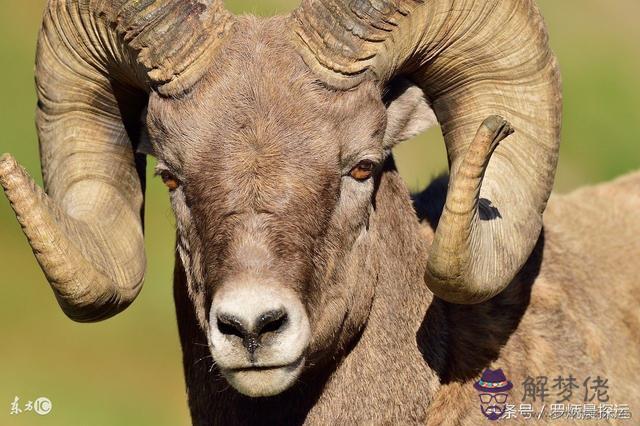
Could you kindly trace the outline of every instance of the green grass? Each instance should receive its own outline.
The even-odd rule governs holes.
[[[164,189],[157,179],[149,179],[146,217],[148,269],[145,287],[135,304],[121,315],[104,323],[84,325],[71,322],[61,313],[4,197],[0,201],[0,425],[130,425],[170,425],[189,424],[171,289],[173,255],[173,221]],[[565,116],[557,189],[563,191],[585,184],[609,179],[638,167],[640,162],[640,43],[640,30],[634,19],[640,15],[640,4],[635,0],[619,0],[613,3],[596,0],[545,0],[539,2],[549,24],[553,46],[560,59],[564,78]],[[40,180],[37,144],[33,121],[35,98],[33,86],[33,58],[43,1],[15,2],[0,0],[0,76],[3,83],[0,98],[0,152],[11,152]],[[411,188],[418,189],[446,168],[446,157],[438,130],[434,129],[396,149],[398,166]],[[9,417],[10,403],[16,395],[25,401],[46,395],[53,401],[53,413],[43,418],[30,413]],[[256,2],[242,1],[226,2],[233,12],[268,14],[289,10],[294,3],[285,0]]]

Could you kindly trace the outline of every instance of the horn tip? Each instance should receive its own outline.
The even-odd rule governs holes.
[[[16,163],[17,163],[14,157],[9,153],[3,153],[0,157],[0,172],[3,172],[8,169],[15,167]]]
[[[5,153],[0,156],[0,184],[4,189],[8,189],[7,188],[9,177],[15,174],[16,170],[20,167],[16,160],[14,156],[8,153]]]
[[[506,119],[499,115],[493,115],[485,119],[482,125],[484,127],[493,135],[494,143],[498,143],[515,132],[515,130],[510,123]]]
[[[23,166],[21,166],[12,154],[4,153],[0,158],[0,185],[6,192],[16,188],[19,188],[32,181],[30,175]]]
[[[487,128],[492,132],[495,132],[501,127],[509,124],[502,116],[498,115],[492,115],[490,116],[484,120],[483,125]]]

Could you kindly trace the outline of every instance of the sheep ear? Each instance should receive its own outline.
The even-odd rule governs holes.
[[[155,157],[156,157],[155,151],[150,141],[148,133],[144,126],[140,136],[139,142],[136,147],[136,153],[141,154],[149,155]]]
[[[390,84],[385,93],[384,100],[387,110],[387,125],[383,141],[385,148],[391,148],[397,144],[425,131],[438,123],[437,119],[422,89],[408,80],[404,79],[400,79]]]
[[[157,158],[155,151],[149,137],[148,129],[146,123],[147,121],[148,107],[145,107],[141,113],[140,122],[140,133],[135,149],[135,153],[140,154],[149,155]]]

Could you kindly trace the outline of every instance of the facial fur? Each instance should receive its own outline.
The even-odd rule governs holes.
[[[317,364],[346,343],[366,320],[367,307],[372,298],[374,283],[358,279],[359,272],[345,266],[352,253],[366,246],[368,217],[373,206],[376,172],[384,157],[383,136],[386,117],[379,90],[370,83],[349,92],[333,91],[318,83],[289,43],[277,31],[279,17],[259,23],[249,18],[236,24],[207,76],[186,96],[177,100],[151,96],[146,122],[160,172],[168,173],[180,184],[170,194],[177,221],[177,250],[187,271],[188,290],[202,328],[207,334],[213,358],[221,372],[239,392],[252,396],[265,396],[278,393],[292,385],[308,363]],[[374,163],[374,174],[366,180],[354,179],[349,172],[362,160]],[[281,72],[264,72],[275,67]]]

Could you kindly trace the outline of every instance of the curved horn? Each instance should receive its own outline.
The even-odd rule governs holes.
[[[36,75],[38,100],[37,121],[45,194],[9,154],[0,158],[0,181],[61,307],[70,318],[79,321],[97,321],[114,315],[128,306],[140,292],[145,270],[144,242],[142,221],[145,159],[134,154],[139,139],[141,115],[151,89],[164,96],[179,96],[200,78],[231,21],[221,1],[175,0],[49,0],[38,41]]]
[[[552,187],[558,155],[561,114],[560,76],[555,58],[550,50],[543,20],[533,0],[365,0],[351,1],[327,0],[305,0],[293,15],[301,53],[307,63],[327,84],[344,89],[351,88],[368,79],[376,79],[382,86],[398,75],[407,76],[421,87],[431,102],[443,132],[448,152],[451,175],[446,205],[435,235],[425,274],[425,282],[437,296],[454,303],[475,303],[487,300],[504,289],[512,280],[532,251],[541,230],[543,212]],[[508,124],[498,117],[491,118],[481,125],[484,119],[494,114],[507,118],[516,132],[508,142],[497,147],[498,142],[510,133]]]

